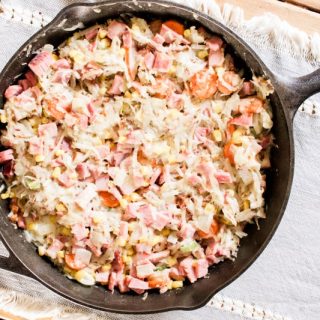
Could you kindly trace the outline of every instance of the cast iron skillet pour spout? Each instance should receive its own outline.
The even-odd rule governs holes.
[[[221,35],[236,54],[255,75],[263,75],[271,80],[275,90],[271,97],[274,124],[273,131],[278,148],[274,148],[271,155],[272,168],[268,174],[265,196],[267,218],[260,221],[260,231],[253,225],[249,225],[246,230],[248,236],[241,240],[238,256],[234,261],[226,261],[210,269],[209,279],[202,279],[191,285],[187,285],[179,290],[173,290],[161,295],[156,292],[150,292],[147,299],[142,300],[140,296],[132,294],[120,294],[116,290],[113,294],[100,286],[87,287],[68,279],[50,263],[36,254],[35,246],[27,242],[21,230],[15,229],[7,218],[8,206],[4,201],[0,202],[0,235],[10,254],[9,258],[0,257],[0,267],[33,278],[60,295],[81,305],[107,311],[123,313],[152,313],[179,309],[190,310],[203,306],[212,296],[239,276],[253,263],[269,242],[281,220],[289,197],[293,177],[294,157],[292,128],[294,114],[302,102],[308,97],[320,90],[320,70],[300,78],[285,79],[272,73],[255,53],[245,42],[229,29],[206,15],[185,6],[165,1],[126,0],[122,1],[108,1],[93,3],[78,3],[65,8],[59,13],[55,19],[32,37],[18,50],[0,74],[0,90],[2,94],[18,75],[26,71],[26,65],[32,58],[28,53],[39,49],[48,43],[57,46],[74,33],[81,24],[88,26],[112,17],[118,17],[124,13],[148,18],[157,17],[165,19],[173,17],[192,24],[202,25],[212,32]],[[3,97],[0,96],[0,103],[3,104]]]

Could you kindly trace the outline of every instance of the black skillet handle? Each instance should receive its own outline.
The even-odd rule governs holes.
[[[20,261],[10,250],[3,239],[0,232],[0,240],[3,244],[9,253],[9,257],[1,256],[0,254],[0,269],[3,269],[17,274],[26,276],[32,278],[34,278],[33,274],[25,267],[24,266]]]
[[[319,92],[320,92],[320,69],[317,70],[307,75],[301,77],[293,78],[285,78],[277,75],[274,80],[277,85],[278,89],[278,93],[281,100],[284,105],[288,107],[290,117],[292,122],[296,112],[301,105],[306,99]]]

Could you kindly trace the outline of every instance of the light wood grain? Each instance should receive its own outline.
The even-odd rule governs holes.
[[[320,0],[288,0],[285,2],[288,2],[294,4],[299,5],[303,7],[308,8],[315,11],[320,12]]]
[[[281,2],[277,0],[259,0],[254,2],[247,0],[216,0],[216,2],[222,6],[226,3],[229,3],[233,5],[238,6],[244,9],[245,18],[249,19],[254,16],[261,15],[266,12],[270,12],[278,16],[292,25],[310,34],[320,31],[320,14],[289,3]]]

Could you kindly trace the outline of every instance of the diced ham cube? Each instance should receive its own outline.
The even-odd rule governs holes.
[[[130,291],[129,286],[128,288],[129,281],[127,277],[122,272],[118,272],[117,275],[117,281],[118,287],[120,292],[123,293]]]
[[[154,69],[160,72],[168,72],[172,65],[172,60],[170,56],[164,53],[160,52],[156,52],[154,61],[153,68]]]
[[[174,31],[168,27],[164,24],[162,24],[160,32],[160,35],[164,38],[165,42],[170,44],[171,43],[177,40],[180,40],[181,43],[189,43],[188,41],[179,34]]]
[[[108,189],[108,183],[109,179],[107,174],[106,176],[105,174],[100,176],[96,179],[95,183],[96,187],[96,191],[107,191]]]
[[[95,26],[91,28],[86,32],[85,37],[87,40],[91,40],[97,36],[99,29],[99,27],[97,26]]]
[[[136,50],[132,37],[131,33],[129,31],[125,31],[123,35],[123,46],[125,49],[125,60],[131,80],[134,80],[137,72],[136,59],[135,61],[136,55]]]
[[[11,149],[6,149],[8,150],[1,151],[0,154],[0,164],[1,164],[14,159],[13,152],[13,150]]]
[[[74,250],[74,260],[76,265],[85,265],[85,266],[89,265],[92,256],[92,252],[83,248],[78,248]]]
[[[95,273],[95,277],[96,281],[101,283],[106,284],[108,283],[109,279],[110,272],[109,271],[105,271],[103,272],[97,272]]]
[[[4,95],[6,99],[9,99],[13,97],[18,95],[23,92],[24,89],[23,88],[21,85],[12,85],[8,87],[5,92]]]
[[[198,259],[194,264],[194,271],[197,278],[202,278],[206,276],[208,272],[208,269],[209,265],[207,260],[205,259]]]
[[[52,54],[46,51],[43,51],[34,57],[28,65],[31,70],[39,77],[40,77],[47,73],[50,67],[55,61],[52,56]]]
[[[39,125],[38,130],[39,136],[47,136],[54,139],[57,137],[58,131],[56,123],[53,122],[51,123]]]
[[[168,101],[167,102],[169,108],[174,108],[178,109],[183,105],[184,99],[183,101],[183,96],[182,94],[178,94],[173,92],[169,97]]]
[[[38,82],[35,74],[30,70],[26,72],[24,76],[25,76],[25,77],[28,81],[30,85],[30,87],[32,87],[36,86],[37,82]]]
[[[3,171],[2,171],[4,176],[8,178],[11,178],[14,174],[14,161],[12,160],[10,160],[6,162],[3,165]]]
[[[136,252],[138,253],[142,253],[151,254],[152,248],[152,246],[142,243],[137,243],[135,247],[136,247]]]
[[[64,173],[60,175],[57,179],[59,184],[62,186],[63,186],[67,188],[72,187],[70,186],[74,185],[75,181],[70,177],[70,173],[68,172],[64,172]]]
[[[77,123],[78,119],[78,118],[68,113],[65,115],[65,119],[64,119],[67,126],[71,128],[72,127]]]
[[[123,91],[124,93],[124,80],[122,76],[116,75],[115,75],[112,86],[109,90],[108,93],[114,95],[120,95]]]
[[[127,240],[129,236],[128,231],[128,222],[124,221],[121,221],[120,224],[119,237],[122,237],[120,238],[126,241]]]
[[[147,277],[151,275],[154,271],[155,267],[150,261],[147,261],[144,263],[136,266],[137,276],[137,277],[142,279]]]
[[[31,155],[39,155],[43,153],[43,140],[40,138],[36,136],[33,136],[29,141],[29,146],[28,150]]]
[[[60,69],[56,71],[52,78],[52,82],[61,84],[65,86],[68,86],[68,84],[71,78],[73,71],[70,69]]]
[[[95,184],[90,183],[90,184],[87,185],[86,188],[81,191],[76,198],[76,202],[79,207],[85,210],[88,206],[91,200],[96,196],[97,196],[96,188]]]
[[[75,239],[77,240],[81,240],[87,238],[88,234],[88,231],[83,224],[77,223],[72,226],[71,231],[73,234]]]
[[[111,272],[109,278],[108,285],[108,289],[112,291],[113,292],[117,282],[117,273],[115,272]]]
[[[247,114],[245,113],[240,116],[232,119],[229,123],[232,124],[247,127],[253,126],[253,114]]]
[[[177,280],[184,280],[185,276],[185,273],[184,272],[180,272],[180,270],[179,269],[175,267],[171,267],[169,273],[169,275],[172,279]]]
[[[190,223],[185,223],[182,227],[179,233],[182,238],[184,239],[188,239],[193,238],[193,236],[196,230],[195,229]]]
[[[217,170],[217,173],[216,171],[215,176],[219,183],[232,183],[233,181],[231,176],[229,172],[226,172],[222,170]]]
[[[141,293],[143,293],[140,290],[148,290],[149,288],[148,282],[143,281],[139,279],[132,277],[129,283],[129,288],[135,291],[139,290],[138,292]]]
[[[145,54],[144,58],[144,62],[146,66],[147,69],[150,70],[154,67],[153,66],[155,58],[154,54],[151,52],[149,52]]]
[[[156,252],[158,253],[153,253],[149,256],[149,260],[154,263],[156,263],[160,261],[165,258],[166,258],[170,255],[170,251],[168,250],[163,250],[165,251]]]
[[[222,45],[223,45],[223,41],[220,37],[216,36],[213,36],[213,37],[209,39],[206,41],[206,45],[208,46],[210,50],[215,51],[219,51],[217,50],[221,49]]]
[[[53,239],[53,241],[51,245],[50,245],[46,251],[46,253],[50,258],[55,259],[57,256],[58,251],[63,250],[61,249],[65,246],[64,245],[61,241],[57,239]]]
[[[53,63],[52,68],[56,70],[59,69],[69,69],[71,68],[70,64],[67,59],[63,58],[61,59],[60,59],[54,62],[54,65]]]
[[[23,80],[19,80],[18,83],[22,88],[24,92],[26,90],[30,87],[29,81],[26,79],[21,79]]]
[[[159,34],[156,34],[153,39],[153,41],[157,43],[158,44],[162,45],[165,41],[165,38]]]
[[[221,49],[217,51],[210,50],[209,55],[208,62],[209,66],[215,67],[219,67],[223,65],[224,59],[225,61],[224,53],[223,49]]]
[[[157,212],[156,212],[153,218],[152,227],[160,231],[170,222],[171,218],[171,214],[167,211],[159,211]]]
[[[154,171],[150,179],[150,185],[153,185],[157,180],[160,176],[162,172],[161,168],[157,167]]]
[[[179,268],[181,268],[185,273],[191,283],[194,283],[197,279],[197,277],[194,271],[193,264],[194,260],[192,257],[188,257],[186,258],[180,262]]]
[[[116,21],[112,21],[107,28],[107,36],[111,39],[115,38],[116,37],[120,38],[124,33],[127,29],[127,28],[126,24]]]
[[[83,180],[91,176],[91,173],[90,173],[88,165],[85,163],[79,163],[76,168],[76,172],[77,170],[79,180]]]
[[[254,84],[252,82],[248,81],[244,81],[243,84],[242,88],[239,93],[241,97],[253,95],[255,91]]]

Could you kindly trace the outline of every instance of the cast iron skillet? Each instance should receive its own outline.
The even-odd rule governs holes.
[[[274,126],[273,130],[278,148],[274,148],[271,157],[272,169],[269,173],[267,182],[266,203],[267,219],[260,221],[260,231],[253,224],[247,228],[248,236],[242,240],[238,256],[234,262],[229,261],[221,263],[210,270],[210,278],[200,280],[179,290],[173,290],[161,295],[155,292],[150,292],[146,300],[142,300],[140,296],[132,294],[120,294],[116,291],[112,294],[101,286],[87,287],[68,279],[49,263],[35,253],[35,247],[27,242],[20,230],[14,229],[7,218],[8,208],[5,202],[0,203],[0,235],[10,253],[10,258],[0,258],[0,267],[17,273],[26,275],[35,279],[62,296],[82,305],[103,310],[124,313],[152,313],[177,309],[190,310],[203,306],[212,296],[239,276],[251,265],[270,240],[281,220],[289,197],[292,182],[294,167],[294,149],[292,130],[294,114],[302,102],[308,97],[315,93],[320,91],[320,70],[300,78],[284,79],[272,73],[250,47],[235,34],[223,25],[207,16],[187,7],[168,2],[139,0],[135,1],[108,1],[97,3],[81,3],[72,5],[63,9],[52,22],[37,33],[22,46],[8,63],[0,75],[0,92],[3,93],[19,74],[23,73],[31,57],[29,53],[42,47],[45,43],[50,43],[56,46],[62,42],[76,30],[79,22],[83,22],[87,26],[108,17],[115,17],[125,13],[129,13],[145,17],[162,16],[165,20],[169,15],[194,23],[201,24],[213,32],[221,35],[233,48],[247,66],[257,75],[266,75],[272,82],[276,92],[271,96],[274,118]],[[4,104],[2,95],[0,104]]]

